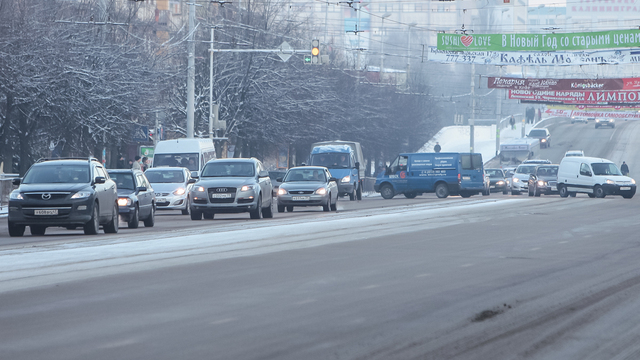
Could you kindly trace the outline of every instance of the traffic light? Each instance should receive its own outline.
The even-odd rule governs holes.
[[[314,39],[313,41],[312,39],[311,59],[311,64],[318,65],[320,64],[320,44],[318,39]]]
[[[154,141],[154,136],[155,130],[153,129],[149,129],[148,140],[152,142]]]

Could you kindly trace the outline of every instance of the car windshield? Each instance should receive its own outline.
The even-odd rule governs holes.
[[[43,164],[33,166],[27,173],[21,183],[28,184],[53,183],[90,183],[89,166],[87,165],[64,165],[60,164],[54,165]]]
[[[255,176],[254,165],[249,162],[213,162],[206,164],[202,172],[201,177],[251,177]]]
[[[184,172],[179,170],[147,170],[145,174],[150,183],[184,183],[185,179]]]
[[[300,181],[315,181],[326,182],[326,178],[324,172],[320,169],[291,169],[287,174],[284,180],[285,182]]]
[[[593,170],[594,175],[607,175],[620,176],[622,175],[618,168],[615,164],[611,163],[592,163],[591,166]]]
[[[173,167],[185,167],[192,171],[199,171],[198,161],[199,163],[199,154],[195,153],[178,153],[176,154],[155,154],[153,159],[153,163],[154,167],[166,166]]]
[[[558,172],[558,167],[556,166],[542,166],[537,168],[537,175],[540,176],[557,176]]]
[[[529,132],[529,136],[532,137],[546,137],[546,135],[547,135],[545,130],[538,130],[534,129]]]
[[[311,155],[310,161],[310,165],[315,166],[323,166],[329,168],[351,168],[350,155],[346,153],[324,153],[322,154],[315,154]]]
[[[523,174],[531,174],[535,172],[536,167],[534,166],[520,166],[516,169],[516,173]]]
[[[134,183],[133,174],[129,172],[130,173],[125,173],[109,172],[111,179],[115,181],[118,189],[126,189],[133,190],[134,188]]]
[[[486,171],[489,176],[493,178],[503,178],[504,176],[502,170],[496,169],[487,169]]]

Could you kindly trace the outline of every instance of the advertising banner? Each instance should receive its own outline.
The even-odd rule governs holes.
[[[610,118],[624,120],[640,120],[640,113],[636,112],[621,112],[603,111],[599,111],[594,109],[586,110],[575,110],[553,109],[549,109],[544,112],[551,116],[574,117],[584,117],[588,118],[592,117],[597,118]]]
[[[612,79],[531,79],[503,77],[488,77],[488,88],[493,88],[519,90],[564,90],[568,91],[577,90],[640,90],[640,78]]]
[[[555,51],[580,51],[637,47],[640,46],[640,29],[635,29],[592,32],[570,33],[522,34],[454,34],[438,33],[437,49],[453,51],[524,51],[535,52],[540,51],[544,52]]]
[[[596,105],[619,104],[640,104],[640,91],[568,91],[546,90],[509,90],[509,99],[514,99],[531,102],[550,103],[577,104],[588,105],[592,104]]]
[[[458,51],[440,50],[434,46],[429,47],[428,60],[433,62],[446,63],[459,63],[493,65],[501,66],[510,65],[562,66],[575,65],[614,64],[640,64],[640,49],[603,50],[593,51],[581,51],[571,52],[567,51],[545,52],[492,51]]]

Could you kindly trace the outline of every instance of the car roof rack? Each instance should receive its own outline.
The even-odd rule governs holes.
[[[89,162],[94,161],[98,161],[98,159],[94,157],[59,157],[57,158],[41,158],[36,161],[36,163],[47,162],[45,161],[65,160],[84,160]]]

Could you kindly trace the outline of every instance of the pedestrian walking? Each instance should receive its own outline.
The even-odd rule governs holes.
[[[147,170],[149,166],[149,160],[146,156],[142,158],[141,165],[141,171],[143,171],[143,172]]]
[[[624,160],[620,168],[622,175],[627,176],[629,173],[629,168],[625,161]]]
[[[137,170],[141,170],[141,166],[140,161],[141,163],[141,157],[139,156],[135,156],[134,161],[132,167],[132,169]]]
[[[512,130],[515,130],[516,129],[515,124],[515,119],[512,114],[509,121],[509,123],[511,126]]]
[[[441,151],[441,147],[437,141],[436,144],[434,147],[434,151],[437,153],[439,153]]]

